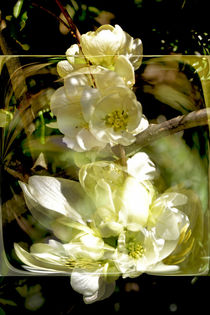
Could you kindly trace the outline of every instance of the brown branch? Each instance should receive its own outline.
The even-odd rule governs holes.
[[[126,147],[125,146],[126,155],[131,154],[144,147],[148,145],[159,138],[173,134],[183,130],[188,129],[199,126],[203,126],[208,124],[210,117],[210,108],[203,109],[196,111],[194,111],[186,115],[178,116],[172,119],[163,122],[159,124],[152,124],[146,129],[142,132],[136,136],[136,141],[132,144]],[[113,150],[118,157],[121,157],[118,146],[114,146]]]
[[[18,179],[22,181],[22,182],[26,182],[26,183],[28,182],[28,178],[29,176],[25,174],[25,175],[22,174],[15,170],[10,168],[5,165],[4,168],[4,170],[8,172],[9,174]]]
[[[113,147],[112,146],[112,150],[114,153],[115,154],[119,157],[118,163],[123,166],[126,166],[127,165],[127,161],[125,151],[125,147],[123,147],[123,146],[119,144],[117,145]]]
[[[68,23],[70,27],[70,31],[72,36],[76,39],[79,44],[80,44],[80,39],[81,35],[77,27],[74,23],[71,17],[66,9],[61,3],[59,0],[55,0],[56,3],[60,9]]]

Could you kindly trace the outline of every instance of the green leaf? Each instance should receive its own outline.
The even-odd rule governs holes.
[[[4,298],[0,298],[0,303],[4,305],[16,306],[17,305],[14,301],[5,299]],[[0,310],[0,315],[1,313],[1,308]]]
[[[99,15],[101,11],[95,7],[91,6],[89,6],[88,9],[88,11],[92,13],[97,16]]]
[[[25,285],[17,287],[16,290],[22,297],[26,297],[28,293],[28,289],[26,283]]]
[[[16,42],[20,45],[23,50],[28,51],[30,48],[31,47],[27,44],[23,44],[19,41],[16,39]]]
[[[0,315],[6,315],[6,314],[2,308],[0,306]]]
[[[9,123],[13,116],[11,115],[13,114],[3,109],[0,109],[0,127],[2,128],[6,127]]]
[[[28,19],[27,11],[26,11],[22,14],[21,18],[20,27],[20,31],[22,31],[26,25],[26,22]]]
[[[19,18],[18,17],[20,14],[23,4],[24,0],[18,0],[13,8],[13,15],[15,18]]]

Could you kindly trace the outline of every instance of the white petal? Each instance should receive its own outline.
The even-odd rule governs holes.
[[[80,146],[77,141],[76,137],[75,136],[69,137],[71,136],[64,136],[62,140],[63,140],[63,144],[64,142],[67,146],[69,148],[77,152],[84,152],[84,151]]]
[[[72,66],[67,60],[63,60],[59,62],[58,62],[57,66],[57,70],[58,74],[62,77],[64,77],[73,71],[74,68]]]
[[[143,114],[142,116],[138,126],[137,127],[133,133],[135,135],[137,135],[143,131],[148,128],[149,124],[149,123],[145,116]]]
[[[138,38],[133,40],[132,50],[130,54],[129,59],[133,66],[136,71],[140,66],[142,62],[143,52],[143,48],[142,41]]]
[[[100,147],[102,148],[106,145],[100,141],[96,138],[95,137],[89,130],[83,128],[77,135],[77,142],[82,150],[85,151],[91,150],[91,149]]]
[[[147,221],[149,213],[149,208],[151,201],[151,193],[143,184],[139,183],[136,179],[132,177],[128,177],[125,182],[124,187],[122,198],[123,207],[120,212],[121,220],[125,221],[125,223],[128,229],[133,231],[137,231],[140,227],[145,225]]]
[[[93,63],[98,64],[109,67],[113,63],[114,55],[116,55],[125,41],[125,34],[121,28],[117,24],[114,29],[114,27],[110,25],[103,25],[94,32],[89,32],[81,36],[81,44],[83,52],[89,60]]]
[[[81,232],[81,231],[75,228],[71,227],[66,224],[65,224],[62,222],[60,222],[59,217],[57,220],[53,221],[51,225],[51,229],[53,230],[53,234],[60,240],[66,243],[71,241],[77,234]],[[67,220],[71,222],[68,218],[64,217],[61,218]],[[83,226],[85,226],[84,224]]]
[[[94,105],[98,101],[100,97],[100,93],[99,93],[98,89],[93,88],[89,87],[86,87],[83,92],[81,100],[82,109],[83,115],[86,121],[89,122],[90,119],[93,111],[94,110],[93,103]]]
[[[119,223],[111,221],[111,222],[104,223],[100,224],[99,228],[101,233],[102,237],[108,238],[110,237],[119,235],[122,231],[123,230],[123,226]]]
[[[104,68],[100,68],[100,71],[94,75],[95,83],[98,90],[100,91],[101,95],[105,95],[110,94],[110,90],[113,90],[114,87],[123,86],[125,86],[125,82],[124,82],[123,78],[114,71],[110,71]]]
[[[175,211],[165,208],[163,212],[158,219],[155,229],[156,229],[157,236],[164,239],[165,240],[178,240],[180,236],[181,230],[186,223],[187,223],[187,219],[183,213]]]
[[[159,275],[169,275],[173,273],[178,271],[179,270],[179,266],[175,265],[168,265],[161,263],[159,263],[155,265],[148,269],[147,272],[148,274]]]
[[[80,239],[81,243],[90,249],[91,250],[96,249],[94,250],[98,250],[97,251],[103,248],[104,247],[104,243],[102,239],[91,234],[87,234],[83,236]]]
[[[133,157],[128,159],[127,164],[127,173],[138,179],[139,181],[150,180],[154,178],[154,174],[156,170],[155,171],[155,166],[153,162],[152,162],[147,154],[143,152],[138,152],[140,153],[136,153]]]
[[[88,205],[90,204],[85,205],[86,196],[83,190],[78,182],[60,178],[60,179],[52,177],[44,176],[33,176],[29,178],[29,184],[20,183],[26,197],[26,201],[34,200],[43,207],[67,216],[74,220],[82,223],[83,220],[80,213],[86,214],[92,212]],[[29,211],[30,209],[30,203],[29,206]]]
[[[167,201],[168,206],[174,207],[186,204],[188,199],[186,195],[176,192],[168,192],[170,193],[166,193],[161,196]]]
[[[45,261],[38,260],[31,254],[24,250],[22,247],[15,243],[14,246],[15,252],[20,260],[28,266],[31,267],[31,271],[35,272],[39,272],[41,270],[47,274],[49,270],[49,272],[55,271],[53,272],[58,272],[62,270],[62,265],[60,269],[59,265],[52,264],[48,263],[48,261],[45,262]]]
[[[107,208],[113,211],[115,211],[115,209],[112,192],[110,185],[102,178],[100,179],[98,179],[98,181],[94,189],[95,199],[95,203],[98,209],[99,208]]]
[[[57,114],[59,110],[69,106],[69,101],[66,96],[65,92],[64,87],[60,87],[62,88],[58,88],[53,94],[51,98],[51,109],[54,115],[58,115]]]
[[[68,218],[61,216],[63,217],[59,217],[56,221],[55,224],[56,226],[56,222],[57,223],[64,227],[71,229],[78,230],[76,231],[82,232],[81,235],[86,234],[92,234],[95,232],[85,224],[80,224],[82,223],[75,222]]]
[[[57,111],[56,116],[57,114],[57,122],[59,130],[66,136],[72,136],[72,133],[76,133],[83,128],[86,124],[86,123],[82,115],[81,110],[80,103],[70,104],[69,102],[68,106],[58,110]]]
[[[60,213],[56,211],[52,211],[42,206],[30,192],[27,185],[23,183],[19,182],[20,185],[23,191],[26,204],[33,216],[37,221],[48,229],[52,228],[51,227],[52,222],[59,216],[60,216]]]
[[[88,304],[101,300],[100,301],[105,299],[109,297],[114,292],[115,286],[115,281],[114,281],[110,283],[106,283],[104,279],[103,281],[103,278],[100,278],[99,282],[100,282],[99,290],[92,296],[90,297],[88,296],[84,297],[84,301],[87,305]]]
[[[48,263],[58,265],[62,265],[63,263],[61,257],[65,256],[65,251],[63,246],[61,243],[57,242],[56,247],[53,241],[52,239],[50,244],[50,241],[49,244],[40,243],[36,243],[31,246],[30,251],[30,252],[33,256],[35,258],[39,261],[47,262]]]
[[[113,293],[115,286],[115,282],[113,282],[107,283],[100,274],[101,273],[95,274],[89,274],[86,272],[82,270],[76,270],[72,272],[71,279],[71,285],[74,290],[81,294],[83,294],[83,298],[85,303],[88,304],[107,298]]]
[[[89,297],[95,294],[99,289],[99,282],[100,274],[90,274],[83,270],[75,270],[72,272],[71,279],[71,285],[73,289],[79,293],[84,295],[85,296],[89,296]]]
[[[65,91],[67,98],[72,102],[70,103],[75,103],[79,101],[80,99],[85,86],[90,86],[91,84],[91,83],[86,75],[82,74],[73,72],[73,73],[64,78],[64,85]]]
[[[66,54],[68,62],[74,64],[75,60],[75,56],[79,55],[80,53],[80,49],[78,45],[76,44],[74,44],[70,46],[71,47],[66,50]]]
[[[74,44],[70,46],[71,47],[67,49],[66,54],[67,59],[70,64],[72,64],[73,68],[74,69],[76,70],[81,68],[87,66],[87,62],[84,55],[82,53],[80,47],[76,44]]]
[[[78,152],[82,152],[87,151],[98,148],[104,148],[105,144],[101,142],[96,138],[94,136],[90,131],[85,128],[78,128],[76,132],[75,131],[73,128],[71,136],[69,135],[65,136],[63,139],[63,141],[67,146],[68,147]]]
[[[89,127],[92,133],[101,141],[105,143],[116,144],[129,145],[135,141],[134,133],[139,124],[142,115],[141,108],[141,103],[137,102],[135,94],[131,90],[125,86],[118,86],[113,88],[106,91],[106,95],[100,99],[100,101],[92,105],[96,108],[94,108],[90,122]],[[122,127],[124,129],[115,130],[113,125],[110,126],[106,124],[106,119],[107,115],[112,115],[116,112],[123,112],[127,114],[127,118],[126,125]]]
[[[134,70],[132,65],[129,61],[125,56],[121,55],[122,56],[118,56],[115,63],[115,69],[114,69],[117,74],[122,77],[125,83],[128,87],[132,87],[135,83],[135,79]]]
[[[161,195],[153,204],[151,209],[151,213],[155,215],[157,212],[158,216],[156,218],[156,226],[157,232],[159,236],[169,240],[174,240],[178,238],[181,230],[185,225],[189,223],[188,217],[182,212],[175,207],[186,204],[188,197],[183,194],[177,193],[173,193],[169,192]]]

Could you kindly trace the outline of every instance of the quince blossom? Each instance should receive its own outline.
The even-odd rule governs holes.
[[[102,236],[105,237],[117,236],[122,232],[124,228],[135,231],[145,225],[148,219],[149,213],[149,208],[155,193],[153,186],[148,180],[153,178],[155,171],[154,165],[145,153],[141,152],[129,159],[129,167],[128,169],[110,162],[101,161],[85,165],[80,169],[79,176],[80,183],[88,195],[93,201],[96,206],[96,210],[94,214],[94,221]],[[130,168],[136,175],[136,177],[129,174]],[[142,178],[140,181],[139,178],[141,173]],[[136,161],[139,160],[139,165]]]
[[[135,69],[138,69],[141,63],[140,59],[142,54],[142,43],[140,39],[134,39],[127,33],[123,31],[119,25],[115,25],[115,27],[108,25],[103,25],[95,31],[91,31],[86,33],[81,36],[81,44],[82,50],[85,56],[94,64],[110,67],[112,67],[116,60],[116,56],[123,55],[129,60]]]
[[[102,148],[109,144],[112,146],[117,144],[128,145],[135,141],[135,135],[147,127],[148,123],[142,114],[142,109],[141,105],[137,100],[135,95],[130,89],[125,86],[123,79],[114,72],[98,67],[92,67],[87,70],[79,71],[64,78],[64,86],[56,90],[51,99],[51,106],[52,112],[56,115],[59,130],[64,134],[64,140],[68,147],[76,151],[81,152],[97,148]],[[93,79],[97,88],[90,87]]]
[[[92,239],[87,242],[87,235],[83,235],[80,239],[64,244],[54,240],[50,240],[48,244],[38,243],[31,246],[29,253],[17,244],[14,244],[15,251],[20,260],[25,264],[24,268],[32,272],[50,274],[57,273],[70,275],[71,279],[70,283],[73,289],[79,293],[83,294],[84,302],[88,304],[98,300],[102,300],[108,297],[113,293],[115,286],[115,280],[116,276],[113,278],[110,274],[113,268],[109,268],[109,263],[107,257],[104,260],[100,248],[102,240],[96,240]],[[95,254],[97,254],[99,260],[96,260]]]
[[[85,303],[91,303],[97,300],[106,298],[114,291],[117,270],[113,264],[112,257],[114,250],[111,246],[107,245],[96,230],[89,227],[89,221],[95,209],[94,205],[89,199],[78,182],[64,179],[45,176],[31,176],[27,184],[20,182],[25,198],[26,204],[33,215],[41,224],[53,231],[54,235],[64,242],[64,244],[51,239],[47,245],[41,243],[32,245],[29,253],[17,244],[15,244],[15,251],[20,260],[27,266],[23,266],[32,272],[49,273],[63,273],[71,275],[71,286],[77,291],[83,294]]]
[[[166,192],[153,201],[150,206],[150,213],[146,225],[137,231],[132,231],[124,230],[119,236],[118,241],[118,245],[116,253],[116,265],[121,272],[123,277],[137,277],[143,272],[159,274],[158,273],[166,272],[176,271],[180,268],[175,265],[167,265],[162,262],[166,257],[170,256],[177,246],[181,237],[181,234],[189,228],[190,223],[188,217],[181,211],[177,208],[187,203],[187,198],[185,195],[178,193],[168,193]]]
[[[164,259],[168,258],[176,249],[190,225],[188,217],[185,213],[179,210],[180,206],[186,205],[187,198],[184,194],[169,191],[158,196],[151,181],[154,177],[155,169],[154,165],[145,153],[139,152],[128,160],[128,167],[118,165],[112,162],[103,161],[87,164],[79,170],[79,183],[71,180],[44,176],[31,176],[28,183],[20,183],[27,206],[35,218],[42,224],[53,232],[63,243],[52,240],[47,244],[33,244],[29,253],[15,243],[15,250],[17,255],[30,271],[50,273],[61,272],[71,275],[71,285],[77,292],[82,293],[85,302],[89,303],[106,298],[113,292],[116,279],[121,275],[125,277],[136,277],[143,272],[156,273],[177,271],[179,267],[175,265],[164,264]]]
[[[103,25],[93,32],[88,32],[85,34],[81,35],[81,40],[80,47],[76,44],[72,45],[66,52],[67,59],[58,63],[57,70],[60,76],[63,77],[75,70],[90,65],[88,61],[95,65],[110,69],[118,73],[129,87],[132,87],[135,82],[134,71],[138,69],[141,63],[143,50],[142,47],[142,43],[140,39],[135,39],[125,32],[122,29],[119,25],[112,26],[110,25]]]

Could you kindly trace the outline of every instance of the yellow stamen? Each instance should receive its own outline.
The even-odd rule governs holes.
[[[128,113],[123,110],[116,110],[111,113],[106,115],[105,120],[105,122],[106,126],[111,127],[115,130],[113,131],[126,130],[128,122]]]
[[[65,261],[65,265],[71,269],[77,268],[82,269],[91,270],[95,270],[106,264],[106,262],[104,261],[94,261],[89,259],[85,259],[83,258],[81,259],[76,260],[72,259],[66,259]]]
[[[130,242],[129,242],[128,246],[127,244],[128,255],[132,257],[133,258],[137,259],[142,257],[145,251],[145,250],[141,244],[140,243],[132,242],[134,241]]]

